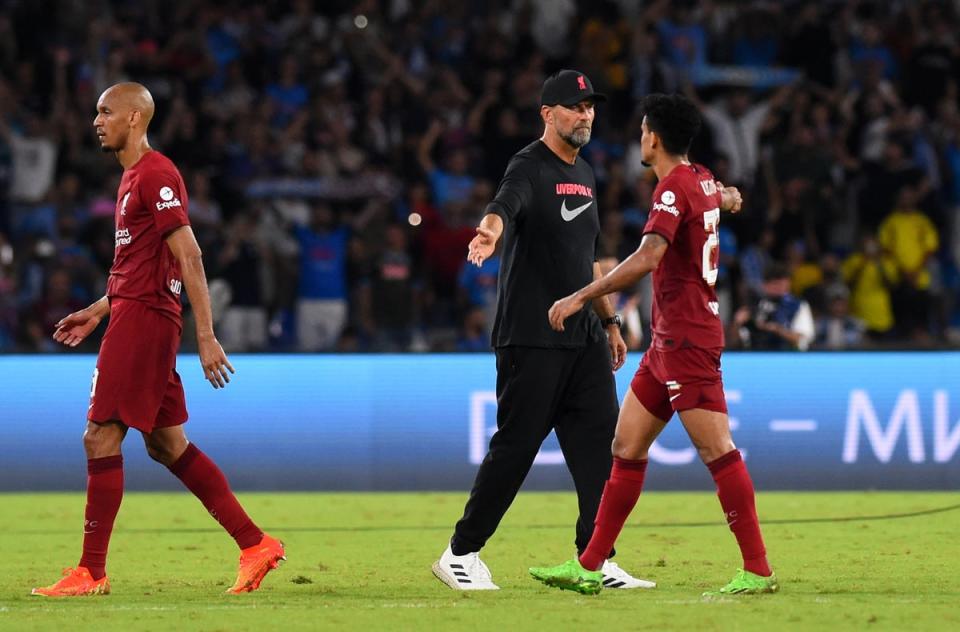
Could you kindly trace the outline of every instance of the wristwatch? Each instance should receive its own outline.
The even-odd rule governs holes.
[[[622,319],[620,314],[616,313],[612,316],[601,320],[601,325],[605,328],[615,324],[618,328],[622,328]]]

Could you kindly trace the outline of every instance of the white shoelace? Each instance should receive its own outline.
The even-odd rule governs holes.
[[[492,581],[492,576],[484,562],[480,560],[478,551],[469,555],[470,559],[469,563],[470,569],[470,573],[479,577],[487,581]]]

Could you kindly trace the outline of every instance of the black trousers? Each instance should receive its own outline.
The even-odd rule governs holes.
[[[491,439],[488,452],[481,464],[462,518],[457,522],[451,543],[454,553],[459,555],[479,551],[493,534],[516,495],[532,465],[539,448],[551,429],[555,429],[565,461],[574,481],[579,505],[575,544],[578,551],[583,551],[589,542],[604,486],[612,466],[611,446],[619,410],[607,341],[602,340],[581,349],[554,349],[527,347],[506,347],[497,349],[497,431]]]

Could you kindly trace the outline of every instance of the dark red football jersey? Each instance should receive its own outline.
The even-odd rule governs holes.
[[[653,204],[643,233],[655,232],[671,242],[653,275],[652,344],[657,349],[668,350],[686,347],[717,348],[724,345],[722,324],[719,317],[719,307],[714,287],[717,279],[719,252],[718,228],[720,216],[721,193],[711,172],[703,166],[695,164],[681,164],[672,170],[657,186],[653,195]]]
[[[182,279],[179,264],[165,242],[165,238],[175,229],[189,224],[187,209],[188,202],[186,188],[178,170],[169,159],[156,151],[149,151],[135,164],[124,171],[119,188],[115,216],[115,254],[107,284],[107,297],[140,301],[180,322]]]

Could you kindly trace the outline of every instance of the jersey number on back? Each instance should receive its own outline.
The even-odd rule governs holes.
[[[702,274],[703,278],[709,286],[714,286],[718,278],[719,248],[718,226],[720,217],[720,209],[714,209],[704,213],[703,217],[706,236],[706,240],[703,247],[702,258]]]

